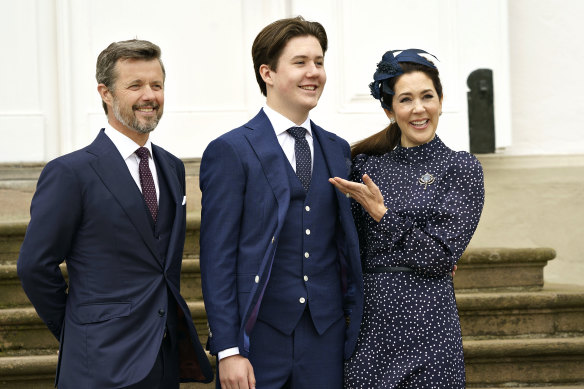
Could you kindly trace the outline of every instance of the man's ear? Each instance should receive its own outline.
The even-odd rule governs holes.
[[[268,65],[264,64],[262,64],[259,68],[259,73],[263,80],[266,84],[272,86],[273,84],[272,76],[272,72],[273,72]]]
[[[112,101],[113,99],[111,92],[108,87],[104,84],[99,83],[97,87],[98,92],[100,95],[103,101],[109,106],[113,105]]]

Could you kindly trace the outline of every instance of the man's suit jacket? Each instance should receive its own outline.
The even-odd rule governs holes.
[[[263,110],[245,125],[229,132],[210,143],[203,155],[200,171],[200,184],[202,193],[201,246],[201,268],[203,293],[210,329],[209,347],[212,354],[237,346],[243,356],[249,356],[249,336],[254,325],[273,262],[281,229],[288,210],[290,191],[286,170],[288,163],[270,122]],[[339,205],[338,212],[342,228],[337,237],[345,284],[345,314],[350,317],[345,344],[345,357],[351,356],[359,329],[363,306],[362,278],[357,236],[348,199],[336,190]],[[350,148],[346,141],[312,123],[313,135],[318,138],[331,176],[347,177],[350,167]]]
[[[59,363],[56,380],[60,388],[99,388],[127,386],[143,379],[150,371],[156,359],[165,331],[168,293],[172,293],[179,307],[180,325],[184,330],[181,349],[181,380],[212,381],[212,371],[199,341],[186,303],[180,295],[180,277],[186,222],[184,165],[180,160],[161,148],[153,145],[153,154],[159,170],[159,180],[166,179],[175,213],[166,256],[162,258],[157,250],[156,241],[141,193],[116,147],[102,130],[92,144],[82,149],[49,162],[41,174],[31,206],[31,218],[18,260],[18,273],[24,289],[38,313],[60,343]],[[62,260],[66,260],[69,280],[68,286],[58,267]]]

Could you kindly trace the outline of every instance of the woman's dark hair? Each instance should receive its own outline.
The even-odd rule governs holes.
[[[370,156],[375,155],[382,155],[394,149],[399,143],[401,136],[401,131],[397,123],[396,121],[381,131],[369,137],[359,141],[352,145],[351,150],[351,154],[353,158],[357,155],[361,154],[365,154]],[[389,88],[393,90],[398,79],[404,74],[415,72],[421,72],[425,74],[432,80],[434,88],[441,100],[443,96],[443,92],[438,70],[433,68],[416,63],[408,62],[401,62],[400,65],[403,70],[403,74],[397,77],[392,78],[387,81]],[[382,93],[383,101],[393,110],[392,104],[393,102],[393,95]]]

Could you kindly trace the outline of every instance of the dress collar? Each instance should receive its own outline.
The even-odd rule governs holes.
[[[445,144],[440,139],[437,135],[429,142],[418,146],[407,148],[399,145],[390,153],[393,158],[399,161],[410,162],[423,162],[432,159],[441,154],[445,153],[449,150]]]

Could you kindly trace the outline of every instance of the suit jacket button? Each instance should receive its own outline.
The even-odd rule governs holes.
[[[299,300],[300,303],[303,304],[307,301],[306,300],[304,297],[300,297]]]
[[[159,316],[162,317],[165,315],[165,311],[164,309],[160,309],[158,312]]]
[[[275,236],[273,236],[271,240],[272,245],[275,241]]]
[[[255,277],[255,283],[259,283],[260,278],[259,277],[257,274]]]

